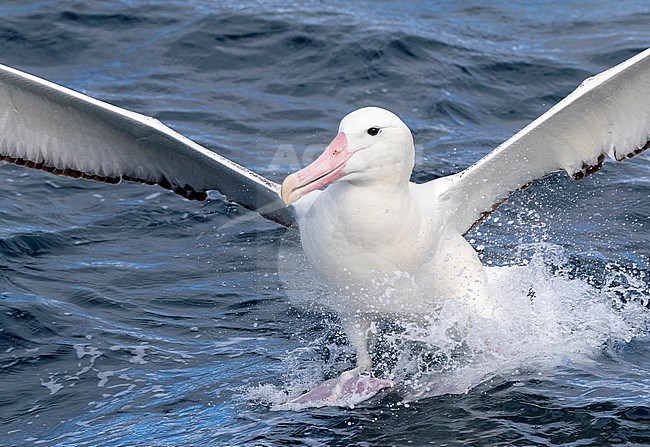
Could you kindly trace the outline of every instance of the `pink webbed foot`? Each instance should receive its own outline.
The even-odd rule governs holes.
[[[305,393],[283,405],[281,409],[291,409],[296,410],[305,408],[316,407],[331,406],[352,407],[375,396],[378,392],[384,389],[393,387],[394,383],[389,380],[375,378],[366,373],[362,373],[359,368],[342,373],[339,377],[325,381],[314,389]]]

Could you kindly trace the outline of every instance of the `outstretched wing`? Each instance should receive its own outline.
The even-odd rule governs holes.
[[[0,159],[5,161],[62,175],[116,184],[124,180],[160,185],[189,199],[206,200],[208,190],[217,190],[229,200],[259,213],[266,218],[286,226],[294,225],[293,215],[280,199],[278,185],[182,136],[155,119],[119,108],[12,68],[0,65]]]
[[[637,155],[650,147],[650,48],[628,60],[583,82],[577,89],[540,117],[472,166],[457,174],[429,182],[437,194],[439,207],[445,214],[447,224],[455,227],[460,233],[466,233],[501,204],[512,191],[526,187],[534,180],[563,169],[575,179],[581,179],[599,170],[607,155],[617,161]]]

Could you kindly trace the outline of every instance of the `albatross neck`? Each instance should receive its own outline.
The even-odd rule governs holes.
[[[413,210],[413,199],[408,179],[403,179],[399,181],[392,181],[384,182],[380,181],[356,183],[348,182],[341,182],[331,186],[331,197],[336,197],[337,206],[351,219],[357,218],[366,220],[380,219],[384,221],[389,221],[393,218],[406,219]]]

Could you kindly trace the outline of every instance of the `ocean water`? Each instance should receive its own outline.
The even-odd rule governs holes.
[[[650,250],[650,157],[643,155],[620,164],[607,163],[600,173],[578,183],[557,174],[521,191],[468,236],[488,267],[500,317],[494,321],[478,321],[459,334],[451,329],[468,325],[465,316],[451,305],[439,306],[426,324],[392,320],[378,324],[374,358],[380,374],[394,378],[398,387],[354,408],[281,409],[288,399],[350,367],[355,360],[335,315],[315,304],[327,293],[303,258],[298,236],[222,199],[216,192],[207,203],[190,202],[160,188],[131,184],[114,186],[61,178],[10,165],[0,165],[0,446],[145,446],[518,445],[650,445]],[[4,1],[0,7],[0,61],[106,101],[157,118],[196,141],[276,181],[312,160],[335,134],[340,118],[355,108],[373,104],[397,112],[413,130],[417,148],[416,182],[461,171],[571,92],[582,80],[650,47],[650,9],[645,1],[597,2],[338,2],[245,1],[231,5],[208,1],[46,1]]]

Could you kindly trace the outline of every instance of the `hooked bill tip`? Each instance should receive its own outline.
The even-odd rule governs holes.
[[[287,176],[282,184],[281,189],[281,197],[286,206],[290,206],[293,201],[291,198],[291,194],[295,189],[298,183],[298,177],[294,174],[290,174],[292,175]]]

